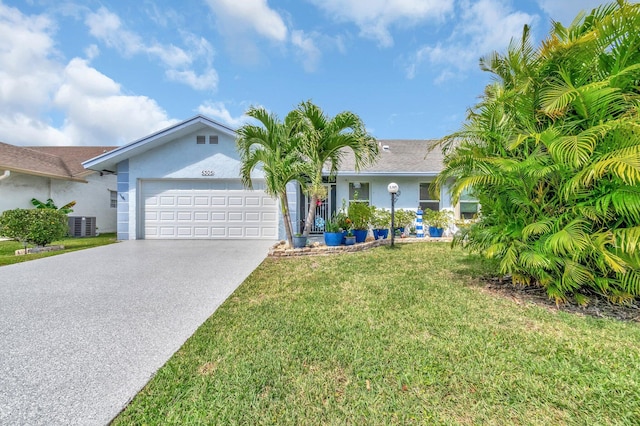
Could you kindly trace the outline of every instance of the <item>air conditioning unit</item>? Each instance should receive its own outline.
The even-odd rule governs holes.
[[[69,235],[75,237],[81,237],[96,236],[96,217],[86,217],[68,217]]]

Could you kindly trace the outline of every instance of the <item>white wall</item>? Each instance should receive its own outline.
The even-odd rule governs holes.
[[[70,216],[89,216],[96,217],[96,223],[100,232],[116,232],[116,209],[110,207],[110,195],[109,190],[116,190],[116,177],[112,175],[101,176],[96,173],[89,175],[86,179],[89,183],[75,182],[28,175],[12,172],[10,176],[0,181],[0,212],[17,208],[34,208],[30,199],[35,198],[44,202],[51,197],[58,207],[62,206],[72,201],[77,201]]]
[[[394,182],[398,184],[400,191],[400,196],[396,199],[395,207],[399,209],[408,209],[417,210],[419,203],[419,184],[433,181],[434,177],[390,176],[350,176],[346,177],[338,177],[336,181],[337,185],[337,202],[340,207],[343,198],[348,201],[348,190],[350,182],[366,182],[370,184],[370,204],[382,208],[391,209],[391,199],[387,189],[389,183]],[[440,196],[440,209],[453,209],[449,193],[447,188],[442,188]]]

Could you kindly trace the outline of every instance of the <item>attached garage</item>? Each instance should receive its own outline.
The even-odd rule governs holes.
[[[117,174],[117,196],[112,202],[117,209],[117,234],[119,240],[146,239],[260,239],[276,241],[285,237],[285,228],[278,201],[265,193],[265,175],[258,165],[251,172],[252,191],[245,187],[241,180],[242,163],[236,148],[236,131],[204,116],[199,115],[105,153],[82,164],[87,168],[105,174]],[[288,188],[289,208],[292,223],[296,223],[297,186],[292,183]]]
[[[148,239],[276,239],[278,235],[278,214],[276,201],[262,190],[245,190],[239,180],[189,180],[166,179],[162,180],[141,180],[141,194],[142,198],[140,204],[142,211],[140,215],[144,219],[141,238]]]

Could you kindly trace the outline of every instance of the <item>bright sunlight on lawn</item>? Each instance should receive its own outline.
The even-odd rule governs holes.
[[[115,424],[550,424],[638,424],[640,420],[640,325],[578,316],[511,301],[479,291],[468,271],[479,268],[476,260],[445,245],[422,243],[331,257],[266,260],[171,359],[116,420]]]
[[[15,241],[0,241],[0,266],[22,262],[61,254],[68,252],[109,244],[116,242],[116,237],[115,233],[101,235],[96,237],[76,238],[71,237],[66,239],[54,242],[50,245],[63,245],[66,249],[59,251],[55,251],[24,255],[14,255],[15,251],[24,248],[22,243]]]

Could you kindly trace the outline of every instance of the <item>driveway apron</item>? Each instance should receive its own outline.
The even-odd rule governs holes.
[[[265,257],[272,241],[129,241],[8,266],[0,267],[0,425],[104,425],[117,415],[154,374],[259,264]]]

